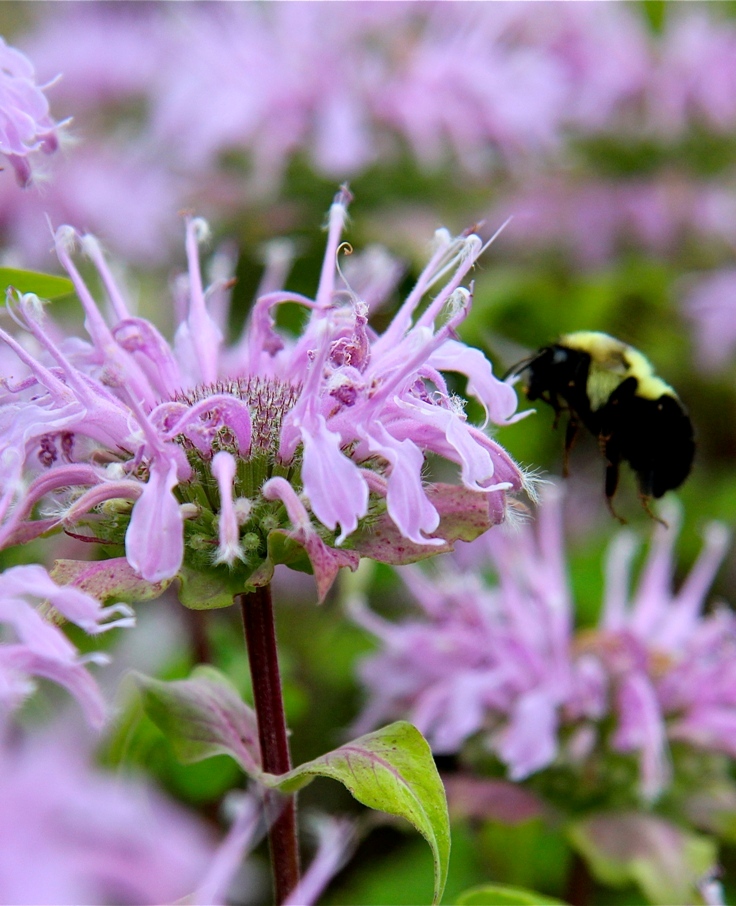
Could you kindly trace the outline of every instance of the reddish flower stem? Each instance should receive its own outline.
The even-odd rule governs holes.
[[[236,595],[235,599],[242,611],[258,728],[263,770],[269,773],[281,774],[291,770],[291,764],[279,669],[274,615],[270,587],[265,586],[250,592]],[[270,847],[275,900],[277,904],[283,903],[288,895],[298,884],[300,877],[295,796],[285,797],[270,793],[267,799]]]

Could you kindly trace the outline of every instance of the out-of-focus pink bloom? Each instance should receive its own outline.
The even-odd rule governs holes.
[[[20,193],[10,181],[0,181],[0,228],[7,239],[3,262],[15,266],[49,268],[49,250],[51,242],[48,224],[73,223],[80,229],[94,233],[126,260],[141,265],[154,265],[167,258],[178,245],[177,214],[188,191],[184,181],[155,160],[139,145],[127,142],[107,143],[89,141],[77,146],[55,164],[53,180],[43,186],[42,192]]]
[[[511,779],[521,779],[552,764],[575,769],[593,759],[605,759],[607,751],[632,753],[639,761],[641,795],[654,799],[670,782],[669,740],[684,741],[697,750],[736,752],[736,618],[725,609],[703,616],[703,603],[729,541],[723,526],[710,527],[702,554],[678,592],[672,591],[674,529],[658,528],[636,587],[630,591],[630,569],[636,546],[630,533],[621,533],[610,550],[605,601],[598,629],[574,633],[572,603],[565,568],[559,501],[549,492],[540,509],[536,530],[524,525],[517,533],[493,533],[476,543],[478,571],[458,571],[446,559],[432,576],[412,567],[401,572],[424,617],[393,625],[355,604],[356,619],[380,640],[382,650],[363,661],[360,673],[371,694],[359,726],[362,731],[396,716],[410,719],[427,735],[436,752],[456,752],[469,737],[482,733],[488,747],[507,765]],[[498,576],[493,584],[482,578],[484,555]]]
[[[24,54],[9,45],[0,37],[0,152],[9,160],[15,171],[19,184],[25,187],[30,184],[32,175],[31,159],[36,152],[51,153],[58,149],[58,125],[50,116],[48,102],[43,90],[36,83],[33,65]]]
[[[722,269],[710,274],[702,276],[691,282],[686,292],[683,308],[686,315],[693,324],[698,362],[703,369],[713,371],[724,367],[732,361],[736,350],[736,267]]]
[[[206,827],[196,818],[164,798],[141,780],[108,774],[90,765],[88,751],[59,728],[23,738],[5,736],[0,745],[0,809],[3,845],[0,849],[0,900],[4,903],[33,904],[128,903],[174,903],[194,890],[214,855],[214,843]]]
[[[169,31],[164,24],[161,8],[152,3],[138,7],[115,7],[103,2],[70,2],[62,7],[50,6],[44,9],[39,27],[23,40],[23,47],[46,79],[61,73],[62,77],[55,89],[59,102],[66,105],[68,114],[76,116],[82,110],[107,105],[124,109],[126,104],[145,97],[152,88],[154,80],[167,58],[167,48],[170,44]]]
[[[270,534],[277,529],[306,550],[323,596],[341,565],[356,565],[358,554],[343,545],[369,517],[385,516],[398,541],[390,545],[376,523],[366,537],[374,555],[382,544],[394,558],[407,560],[409,548],[424,556],[445,545],[440,524],[443,510],[474,506],[484,528],[504,518],[506,493],[521,488],[523,476],[502,448],[467,420],[460,403],[448,389],[442,372],[458,372],[468,378],[468,392],[483,404],[487,421],[502,424],[515,420],[516,392],[496,378],[486,357],[453,337],[469,308],[472,296],[461,284],[484,247],[475,234],[454,238],[438,230],[433,256],[396,316],[380,336],[369,327],[367,305],[338,281],[337,259],[349,196],[343,190],[331,208],[326,253],[315,299],[277,289],[258,298],[240,339],[229,348],[222,343],[227,317],[223,280],[204,291],[197,249],[207,230],[202,220],[187,222],[188,277],[178,284],[179,323],[172,347],[149,321],[132,315],[94,239],[62,226],[56,235],[56,250],[82,301],[89,341],[64,336],[47,320],[35,296],[11,300],[16,318],[44,351],[33,356],[4,330],[0,335],[24,366],[21,379],[7,378],[1,391],[0,545],[19,543],[55,526],[85,525],[89,537],[123,545],[129,567],[152,584],[172,579],[184,566],[195,571],[242,569],[242,580],[269,581],[257,571],[270,560]],[[77,241],[97,269],[109,296],[109,320],[103,316],[71,257]],[[426,488],[422,477],[427,452],[457,464],[461,485]],[[294,339],[275,331],[273,311],[284,302],[301,304],[310,315],[302,334]],[[34,507],[44,500],[48,518],[37,519]],[[435,294],[423,311],[419,308],[430,289]]]
[[[57,585],[40,565],[10,567],[0,577],[0,622],[5,629],[0,647],[0,711],[7,713],[17,707],[34,690],[34,677],[51,680],[66,688],[79,702],[90,724],[100,726],[106,717],[106,705],[97,684],[86,665],[90,663],[107,663],[108,657],[102,654],[80,655],[58,626],[37,607],[41,602],[62,618],[77,625],[89,634],[98,634],[112,628],[133,625],[132,611],[123,605],[102,607],[98,601],[76,588]]]
[[[558,148],[568,129],[598,129],[639,98],[655,64],[643,17],[618,4],[560,6],[553,4],[472,4],[393,3],[379,8],[364,3],[333,5],[297,2],[284,7],[226,4],[170,10],[116,10],[98,4],[82,13],[74,3],[51,17],[25,45],[68,76],[68,95],[84,107],[90,99],[144,102],[150,110],[150,127],[163,157],[179,169],[213,169],[224,152],[240,152],[252,163],[252,186],[263,191],[276,186],[290,158],[305,153],[317,171],[344,179],[408,144],[422,166],[440,166],[450,154],[472,173],[484,174],[501,159],[515,167],[520,157]],[[112,46],[112,66],[99,50]]]
[[[733,130],[736,118],[736,28],[731,20],[713,14],[711,9],[686,6],[669,17],[661,40],[662,46],[659,64],[653,68],[647,90],[646,116],[656,128],[670,135],[684,131],[694,122],[705,125],[712,130],[727,132]]]
[[[310,906],[317,902],[327,885],[347,861],[357,842],[354,823],[346,819],[338,819],[319,816],[312,822],[318,839],[318,848],[308,868],[296,889],[289,894],[283,906]]]
[[[275,191],[293,158],[305,159],[316,172],[341,179],[364,171],[377,161],[396,161],[407,150],[424,169],[442,167],[452,160],[472,176],[485,178],[497,168],[522,176],[525,189],[508,207],[521,220],[542,221],[528,230],[557,240],[559,224],[576,254],[595,263],[607,259],[620,241],[668,251],[685,229],[726,237],[729,226],[712,222],[729,211],[703,197],[718,189],[670,179],[565,187],[558,176],[552,188],[528,187],[531,167],[558,162],[570,140],[603,135],[670,142],[695,123],[727,132],[736,120],[734,96],[736,28],[707,8],[683,11],[673,6],[662,34],[652,34],[640,11],[628,4],[452,3],[331,4],[294,2],[287,5],[224,4],[159,6],[88,3],[58,5],[23,43],[49,79],[62,71],[59,95],[79,120],[86,147],[84,167],[92,195],[76,180],[66,188],[63,172],[48,193],[48,210],[55,222],[66,221],[96,232],[129,259],[148,263],[169,253],[170,245],[148,239],[145,216],[136,218],[132,195],[160,212],[188,207],[231,211],[249,198]],[[34,237],[8,213],[8,234],[16,244]],[[135,166],[116,165],[113,147],[122,143]],[[101,190],[113,203],[94,206],[88,200]],[[223,161],[240,162],[236,181]],[[141,182],[144,173],[145,192],[126,194]],[[111,120],[119,125],[114,136],[108,133]]]
[[[490,215],[494,221],[514,215],[503,240],[522,249],[540,245],[562,248],[575,259],[588,266],[596,266],[611,260],[622,249],[643,248],[660,255],[673,252],[685,238],[692,236],[708,237],[722,245],[731,244],[736,233],[736,195],[730,190],[716,183],[669,176],[650,179],[640,178],[565,180],[542,178],[527,181],[523,189],[513,190],[494,206]]]
[[[229,832],[218,845],[209,827],[140,778],[106,772],[92,765],[89,745],[59,725],[34,734],[10,733],[6,725],[0,737],[0,826],[4,843],[0,853],[0,902],[20,904],[138,903],[149,904],[188,902],[209,906],[226,903],[247,856],[264,832],[261,804],[250,794],[240,797]],[[319,843],[317,852],[291,902],[307,905],[315,902],[323,889],[344,863],[354,840],[350,822],[322,819],[318,824]],[[251,875],[245,895],[252,899],[254,879]]]
[[[490,731],[490,745],[507,764],[513,778],[521,778],[551,763],[558,750],[557,735],[560,708],[576,698],[576,711],[593,717],[602,707],[599,696],[587,697],[579,694],[570,656],[571,604],[561,549],[561,531],[555,506],[548,501],[541,509],[538,535],[526,527],[477,551],[479,558],[490,553],[499,571],[497,586],[486,584],[479,570],[456,570],[446,559],[432,575],[411,567],[401,571],[401,576],[427,618],[393,625],[360,606],[355,610],[358,621],[380,639],[382,651],[364,660],[359,672],[370,693],[368,706],[358,725],[361,732],[400,714],[417,725],[438,753],[455,753],[467,739],[482,730]]]

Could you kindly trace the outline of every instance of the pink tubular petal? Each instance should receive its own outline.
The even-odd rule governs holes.
[[[110,329],[101,314],[98,305],[81,276],[72,259],[70,253],[78,236],[77,232],[70,226],[60,226],[55,233],[55,249],[60,262],[68,273],[74,285],[85,312],[85,326],[98,352],[107,366],[112,368],[116,380],[127,385],[136,398],[152,406],[155,401],[155,396],[145,376],[133,358],[117,344]]]
[[[320,521],[333,531],[339,523],[341,531],[336,543],[341,544],[357,527],[359,519],[366,515],[368,506],[368,487],[358,467],[342,452],[340,437],[328,429],[325,418],[321,415],[316,415],[309,429],[302,424],[301,431],[304,444],[302,475],[305,491],[309,499],[312,510]]]
[[[120,321],[130,318],[131,314],[106,261],[99,242],[96,237],[90,234],[80,235],[80,243],[85,254],[92,261],[101,277],[116,316]]]
[[[234,436],[241,455],[246,456],[250,454],[252,434],[252,423],[248,404],[243,400],[224,394],[209,396],[190,407],[182,407],[182,416],[166,431],[165,438],[172,441],[177,435],[184,434],[203,453],[207,454],[211,451],[213,439],[219,428],[228,427]],[[167,403],[162,405],[169,407],[173,404]],[[151,418],[155,418],[156,409]]]
[[[262,495],[267,500],[279,500],[283,503],[293,527],[298,530],[314,531],[307,509],[300,500],[296,492],[286,479],[281,477],[274,477],[265,482],[262,488]]]
[[[10,517],[0,530],[0,546],[6,545],[8,539],[31,512],[36,503],[51,491],[67,487],[98,484],[102,480],[99,471],[92,466],[72,464],[54,469],[47,473],[42,474],[32,482]]]
[[[704,546],[697,560],[668,609],[666,623],[658,634],[658,643],[668,648],[678,648],[687,643],[696,627],[708,592],[713,582],[730,543],[731,535],[724,524],[714,523],[707,528]]]
[[[146,580],[153,583],[174,577],[181,566],[184,551],[183,532],[183,520],[178,502],[172,491],[178,482],[176,462],[156,458],[152,462],[149,479],[139,499],[134,505],[125,540],[127,558],[133,568]]]
[[[558,723],[557,706],[547,689],[535,689],[520,696],[513,709],[508,726],[503,732],[498,748],[499,756],[509,765],[509,776],[514,780],[521,780],[548,765],[554,760],[558,749],[557,736]]]
[[[622,629],[626,624],[628,613],[627,604],[630,586],[632,561],[638,546],[635,536],[629,531],[622,531],[617,534],[610,546],[606,560],[606,572],[605,595],[601,625],[605,629],[615,631]]]
[[[240,805],[239,812],[223,841],[220,845],[190,901],[201,906],[209,906],[227,902],[227,895],[234,878],[241,866],[245,857],[261,835],[258,830],[262,822],[262,807],[251,795],[245,795]]]
[[[247,366],[250,373],[256,373],[266,365],[265,359],[273,358],[284,346],[284,342],[275,329],[275,321],[271,313],[271,309],[286,302],[294,302],[309,308],[314,308],[316,303],[304,295],[283,291],[274,291],[258,297],[254,305],[238,347],[246,356]]]
[[[233,495],[233,485],[237,466],[234,457],[228,452],[220,451],[213,457],[211,465],[212,472],[217,480],[220,498],[219,530],[219,545],[216,562],[231,565],[238,559],[242,559],[243,553],[240,543],[239,528],[234,506]]]
[[[336,196],[329,212],[328,236],[316,298],[317,306],[323,309],[332,303],[334,290],[337,252],[341,235],[347,216],[347,207],[351,198],[350,194],[344,187]]]
[[[427,264],[420,275],[415,286],[401,307],[382,337],[376,343],[375,350],[382,352],[392,348],[400,341],[411,326],[413,315],[425,293],[433,282],[438,267],[446,255],[453,241],[447,230],[441,229],[436,231],[435,236],[436,248]]]
[[[429,363],[441,371],[454,371],[468,376],[467,392],[476,397],[485,409],[486,419],[498,424],[510,424],[524,417],[525,413],[515,414],[518,402],[516,391],[508,384],[493,376],[491,363],[479,349],[470,348],[463,343],[452,339],[447,341],[429,358]]]
[[[668,735],[671,739],[680,740],[707,750],[724,752],[732,758],[736,757],[736,707],[728,707],[717,705],[699,705],[689,711],[686,715],[669,726]]]
[[[357,842],[355,825],[350,821],[324,817],[320,819],[317,828],[319,843],[317,852],[296,889],[289,894],[284,902],[284,906],[312,906],[316,904],[327,885],[347,861]]]
[[[618,700],[619,724],[613,737],[613,747],[619,751],[639,753],[641,790],[644,797],[651,801],[657,798],[670,780],[671,772],[668,754],[663,714],[651,681],[642,672],[633,672],[621,679],[617,695]]]
[[[115,499],[137,500],[143,491],[144,484],[131,479],[114,482],[104,482],[92,488],[76,500],[66,511],[63,517],[63,523],[68,524],[73,523],[77,518],[88,513],[98,505],[108,500]]]
[[[420,402],[410,403],[397,398],[396,405],[413,419],[422,424],[430,426],[443,435],[447,443],[455,451],[460,465],[463,484],[470,489],[479,491],[490,490],[489,483],[494,476],[494,466],[489,451],[476,440],[466,423],[453,411],[436,406],[430,406]]]
[[[345,567],[356,570],[359,560],[359,555],[352,551],[336,550],[325,545],[313,527],[306,509],[289,483],[284,478],[276,477],[266,482],[263,487],[263,496],[269,500],[281,499],[294,529],[286,534],[304,547],[310,560],[317,585],[318,603],[322,602],[333,583],[340,568]]]
[[[0,652],[0,659],[4,664],[20,672],[45,678],[66,688],[77,700],[84,712],[87,720],[92,727],[99,728],[103,725],[107,716],[107,706],[97,683],[84,665],[71,660],[67,661],[38,654],[25,647],[10,645]]]
[[[114,625],[132,625],[129,609],[119,605],[109,608],[102,608],[99,601],[76,588],[57,585],[43,567],[35,564],[10,568],[0,578],[0,623],[12,628],[16,641],[0,645],[0,675],[4,676],[0,691],[0,706],[17,707],[32,687],[30,680],[33,676],[41,676],[64,686],[76,697],[93,727],[101,725],[106,713],[105,705],[96,683],[85,667],[85,661],[106,662],[106,656],[93,654],[80,658],[75,647],[58,626],[44,618],[27,598],[33,598],[48,602],[63,615],[89,633],[98,633]],[[125,618],[103,625],[108,616],[125,611]]]
[[[438,512],[428,499],[422,486],[421,471],[424,464],[424,457],[420,449],[409,440],[397,441],[378,421],[372,428],[373,436],[366,435],[370,451],[385,458],[391,466],[387,488],[387,506],[389,514],[404,536],[417,544],[440,545],[444,543],[442,539],[424,537],[438,529],[440,518]]]
[[[161,397],[171,397],[181,389],[183,381],[178,366],[169,346],[154,325],[142,318],[129,317],[118,322],[113,329],[113,336],[122,348],[133,355],[151,384]]]
[[[15,353],[18,357],[31,371],[37,378],[40,384],[45,387],[54,398],[58,405],[63,405],[73,400],[74,396],[68,387],[57,377],[40,363],[29,353],[11,336],[0,328],[0,337]]]
[[[102,624],[107,617],[115,613],[124,613],[126,618],[131,615],[127,608],[113,607],[103,608],[98,600],[90,595],[74,587],[57,584],[42,566],[34,564],[13,567],[5,571],[2,576],[2,596],[21,596],[30,595],[41,600],[47,600],[68,620],[74,623],[90,634],[96,634],[112,627],[110,623]]]
[[[213,384],[219,375],[217,370],[220,346],[223,340],[222,333],[207,311],[199,261],[198,241],[206,225],[202,220],[195,218],[188,218],[186,230],[186,244],[189,273],[189,311],[186,323],[180,326],[186,328],[187,335],[196,353],[199,368],[200,378],[205,384]]]

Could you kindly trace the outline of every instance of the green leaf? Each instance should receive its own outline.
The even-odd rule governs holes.
[[[332,778],[342,783],[358,801],[368,806],[406,819],[425,837],[432,851],[435,877],[433,902],[438,903],[446,885],[450,847],[450,827],[444,788],[434,763],[428,743],[417,729],[409,723],[400,721],[350,742],[281,776],[262,775],[262,782],[285,793],[294,792],[309,783],[317,776]]]
[[[140,688],[145,712],[168,738],[178,757],[189,764],[218,754],[228,754],[238,762],[246,773],[265,786],[288,794],[295,792],[319,776],[335,779],[343,784],[358,801],[369,807],[406,819],[425,837],[431,849],[434,863],[434,904],[439,902],[447,880],[450,846],[450,828],[445,792],[428,744],[419,731],[409,723],[398,722],[348,743],[283,775],[266,774],[261,771],[256,718],[253,710],[241,701],[237,691],[220,672],[206,665],[195,668],[189,679],[164,683],[137,673],[135,678]]]
[[[562,901],[542,895],[528,889],[504,885],[482,885],[463,892],[456,901],[456,906],[565,906]]]
[[[54,275],[10,268],[0,268],[0,287],[3,293],[3,298],[8,287],[12,287],[23,293],[32,293],[43,299],[51,300],[69,295],[74,292],[74,285],[68,278]]]
[[[227,582],[217,575],[192,569],[183,565],[177,577],[180,584],[178,597],[181,604],[191,609],[198,610],[207,610],[224,608],[233,604],[233,592]]]
[[[588,863],[594,875],[603,883],[612,886],[624,886],[632,881],[638,885],[651,903],[663,905],[696,902],[698,895],[697,883],[716,865],[717,849],[714,840],[685,830],[656,816],[634,812],[599,813],[568,826],[568,836],[572,844]]]
[[[231,755],[251,777],[261,777],[257,724],[254,711],[242,701],[239,694],[226,677],[214,668],[207,666],[198,666],[189,679],[166,682],[153,679],[141,674],[135,674],[134,678],[140,689],[145,712],[168,738],[177,756],[185,763],[192,763],[220,754]]]

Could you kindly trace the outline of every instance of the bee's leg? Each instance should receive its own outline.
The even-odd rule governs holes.
[[[626,524],[626,520],[614,511],[613,500],[618,484],[619,478],[619,461],[613,462],[609,460],[607,464],[605,479],[605,488],[606,502],[611,515],[615,518],[622,524]]]
[[[553,430],[557,430],[562,413],[570,411],[569,407],[560,403],[559,397],[555,394],[550,393],[549,397],[544,399],[554,410]]]
[[[653,475],[651,470],[641,470],[637,472],[638,484],[638,494],[642,507],[650,518],[660,523],[664,528],[668,528],[667,523],[653,512],[650,505],[652,499]]]
[[[667,530],[669,527],[668,523],[651,510],[650,506],[651,496],[639,491],[639,498],[642,506],[648,516],[660,524]]]
[[[563,459],[563,477],[566,478],[569,476],[569,455],[578,433],[579,428],[579,424],[572,414],[566,426],[564,452]]]

